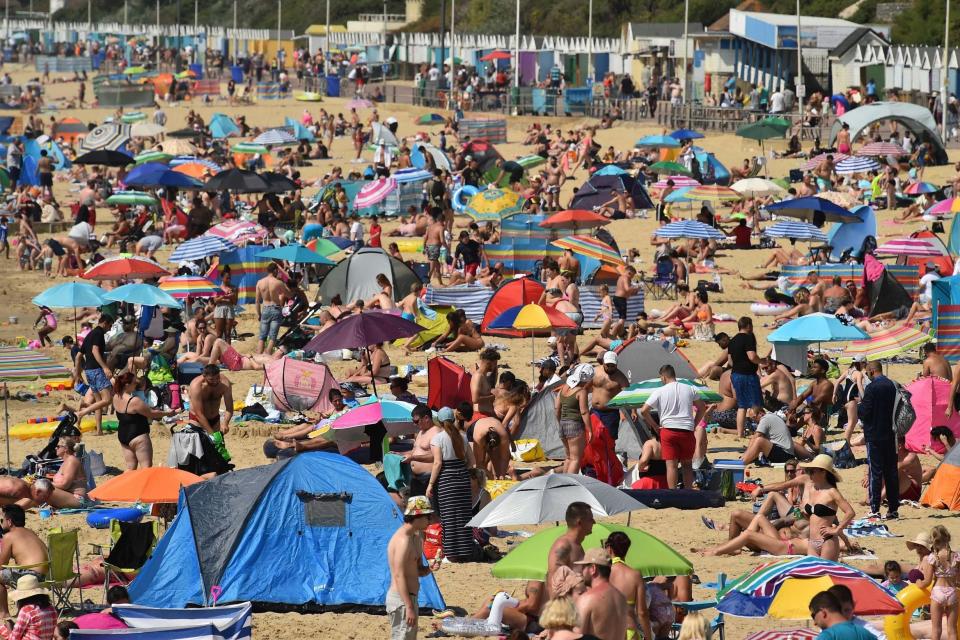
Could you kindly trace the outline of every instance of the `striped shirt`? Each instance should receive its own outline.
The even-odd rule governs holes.
[[[34,604],[30,604],[20,608],[13,630],[4,625],[0,625],[0,637],[9,640],[52,640],[57,622],[57,612],[52,606],[40,607]]]

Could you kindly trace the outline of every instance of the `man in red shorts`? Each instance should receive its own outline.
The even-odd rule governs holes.
[[[641,413],[644,419],[654,432],[659,434],[662,457],[666,464],[667,485],[671,489],[676,489],[678,480],[677,468],[678,462],[682,471],[684,488],[689,489],[693,488],[693,473],[692,462],[696,446],[694,430],[705,412],[705,403],[700,398],[695,388],[687,384],[677,382],[674,368],[667,364],[658,369],[663,386],[655,389],[642,408]],[[657,411],[659,418],[659,424],[652,418],[651,411]]]

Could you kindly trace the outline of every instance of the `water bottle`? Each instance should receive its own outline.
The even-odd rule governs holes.
[[[171,406],[170,408],[178,411],[181,407],[180,385],[176,383],[171,383],[169,387],[171,398],[170,402]]]

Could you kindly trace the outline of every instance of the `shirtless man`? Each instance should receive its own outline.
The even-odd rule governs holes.
[[[419,280],[410,285],[410,292],[400,301],[399,306],[403,318],[411,321],[415,321],[419,308],[418,302],[423,288],[422,284]]]
[[[624,191],[617,189],[611,189],[612,198],[599,207],[598,213],[610,219],[623,219],[628,217],[632,217],[635,206],[632,198]]]
[[[560,269],[560,273],[566,272],[570,272],[570,279],[573,283],[579,281],[580,268],[580,264],[575,255],[571,249],[565,249],[563,254],[557,261]]]
[[[555,540],[548,555],[548,564],[546,582],[549,598],[554,597],[550,587],[553,575],[559,566],[567,566],[578,571],[580,569],[574,564],[584,558],[583,541],[592,531],[595,520],[590,506],[582,502],[572,502],[567,507],[565,517],[567,531]]]
[[[215,447],[225,461],[229,462],[230,458],[225,446],[223,436],[229,432],[229,427],[233,414],[232,383],[220,375],[219,367],[214,364],[206,364],[201,374],[189,384],[189,397],[191,404],[189,414],[189,422],[202,428],[210,437]],[[220,411],[221,401],[224,407],[224,411],[222,417]]]
[[[768,357],[761,358],[760,369],[762,374],[761,381],[761,388],[764,392],[764,402],[768,409],[774,411],[791,404],[796,399],[796,388],[794,379],[784,366]]]
[[[715,335],[714,341],[721,350],[717,357],[704,364],[698,371],[698,375],[702,378],[718,381],[729,361],[729,355],[727,349],[730,339],[729,334],[722,332]]]
[[[618,355],[612,351],[608,351],[602,355],[602,364],[595,367],[594,376],[592,380],[591,413],[596,416],[605,427],[614,441],[618,439],[619,427],[621,418],[619,409],[611,409],[606,406],[621,391],[630,385],[626,377],[618,368]]]
[[[404,514],[404,522],[393,535],[388,545],[388,561],[391,577],[391,582],[385,603],[391,626],[390,640],[415,640],[417,635],[419,579],[430,574],[430,566],[422,564],[423,548],[423,533],[429,525],[430,515],[434,512],[425,496],[415,496],[408,499]]]
[[[813,379],[812,383],[801,392],[797,396],[789,405],[788,411],[796,414],[799,407],[805,403],[819,410],[819,414],[826,420],[829,415],[834,393],[834,384],[826,377],[830,366],[824,358],[816,358],[810,366],[810,375]]]
[[[411,493],[416,494],[425,493],[432,469],[433,463],[433,454],[430,442],[440,432],[440,428],[435,424],[431,410],[425,404],[418,404],[411,412],[412,421],[419,429],[415,437],[411,450],[403,454],[404,461],[410,465],[414,477],[411,486]]]
[[[3,541],[0,547],[0,566],[6,567],[0,573],[0,616],[7,619],[10,615],[7,594],[7,587],[15,587],[18,579],[25,575],[33,575],[42,581],[47,572],[47,562],[48,556],[46,546],[32,530],[25,528],[25,511],[18,505],[5,505],[2,509],[2,518],[0,524],[3,530]],[[13,565],[24,568],[11,568],[6,565]]]
[[[725,433],[736,433],[736,423],[737,405],[735,392],[732,385],[732,370],[726,369],[721,375],[718,381],[718,391],[723,399],[709,410],[706,419],[709,422],[715,422],[720,425],[720,429]]]
[[[953,373],[948,362],[942,355],[937,352],[936,344],[932,342],[928,342],[923,347],[924,358],[922,372],[922,377],[936,376],[951,381],[953,380]]]
[[[511,438],[507,430],[497,417],[482,417],[474,422],[467,430],[467,435],[473,448],[476,467],[486,470],[490,477],[498,479],[512,479],[509,473],[509,467],[511,458],[510,449]]]
[[[45,503],[55,508],[80,508],[82,500],[72,493],[56,488],[48,478],[41,478],[30,484],[21,479],[10,476],[0,477],[0,505],[16,504],[23,508],[31,508]]]
[[[843,301],[850,295],[846,288],[842,286],[842,282],[840,276],[834,276],[831,285],[823,291],[823,312],[834,314],[843,305]]]
[[[832,154],[828,154],[815,169],[815,174],[817,178],[825,182],[829,188],[833,186],[833,178],[835,171],[834,159]]]
[[[818,274],[814,271],[810,271],[807,276],[805,286],[809,292],[810,298],[810,306],[813,311],[820,311],[823,306],[825,291],[825,285],[820,279]]]
[[[472,376],[471,385],[471,394],[475,416],[478,420],[483,417],[495,416],[495,411],[493,405],[494,396],[493,391],[497,377],[498,365],[500,353],[493,349],[486,349],[480,353],[476,368],[476,373]]]
[[[654,638],[650,623],[650,618],[646,600],[647,596],[644,578],[640,572],[626,565],[623,560],[626,556],[631,544],[629,537],[624,532],[612,532],[604,543],[604,550],[610,555],[612,566],[609,581],[625,598],[628,609],[628,615],[630,620],[626,634],[626,638],[633,640],[638,638],[637,631],[642,632],[644,638]]]
[[[432,220],[425,233],[424,240],[424,252],[429,262],[429,267],[428,282],[432,282],[435,276],[438,284],[443,285],[442,270],[440,259],[441,248],[445,245],[445,237],[444,233],[445,227],[444,222],[442,221],[439,208],[435,208],[431,213]]]
[[[633,286],[633,279],[636,275],[636,269],[632,266],[628,266],[620,274],[617,280],[615,292],[611,299],[614,309],[615,315],[617,319],[611,330],[612,335],[618,335],[622,329],[627,320],[627,300],[634,295],[640,290],[638,286]]]
[[[566,176],[562,167],[555,156],[550,156],[547,166],[543,170],[545,176],[546,210],[552,210],[557,211],[561,209],[560,205],[559,196],[562,186],[566,180]]]
[[[611,571],[611,559],[605,550],[593,548],[585,553],[583,560],[577,561],[575,565],[581,566],[583,579],[587,589],[576,601],[580,631],[585,635],[589,634],[599,638],[616,639],[626,637],[629,617],[626,599],[622,593],[610,583]]]
[[[256,286],[256,309],[260,323],[259,338],[257,354],[261,354],[267,352],[272,354],[282,319],[281,308],[291,296],[291,294],[285,283],[277,277],[279,269],[276,263],[271,263],[267,269],[267,276],[259,281]]]

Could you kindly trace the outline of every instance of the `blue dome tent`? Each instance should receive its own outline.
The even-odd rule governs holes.
[[[875,212],[869,205],[860,205],[850,211],[856,218],[848,222],[834,223],[828,234],[828,243],[831,247],[831,259],[838,260],[848,248],[855,254],[860,251],[864,241],[868,236],[877,236],[877,224]]]
[[[383,607],[390,582],[386,551],[389,540],[402,523],[402,514],[376,479],[356,463],[340,455],[312,451],[275,463],[231,472],[181,490],[178,515],[129,589],[132,600],[141,605],[169,608],[212,604],[211,588],[222,588],[217,604],[250,601],[263,606],[300,607],[309,610],[350,607]],[[431,574],[420,580],[419,606],[443,610],[445,604],[435,580]]]

